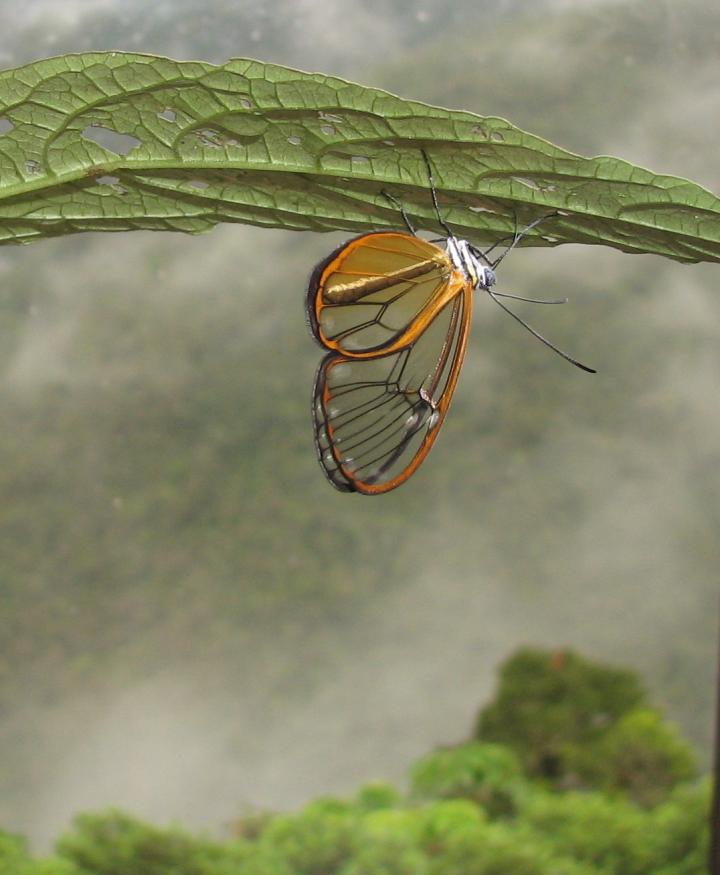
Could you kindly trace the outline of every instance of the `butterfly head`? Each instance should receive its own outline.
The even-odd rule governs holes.
[[[496,276],[493,269],[484,257],[481,251],[467,241],[451,237],[447,241],[447,251],[455,267],[465,273],[475,289],[489,290],[496,283]]]
[[[496,276],[494,270],[488,265],[483,265],[480,261],[476,261],[477,279],[474,287],[488,290],[496,283]]]

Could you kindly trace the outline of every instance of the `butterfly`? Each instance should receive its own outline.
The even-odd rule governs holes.
[[[554,346],[497,299],[502,296],[538,303],[564,303],[560,301],[542,301],[494,292],[497,266],[527,232],[548,217],[541,217],[513,236],[512,242],[495,261],[465,239],[456,238],[441,217],[429,159],[423,151],[436,215],[447,236],[437,242],[418,237],[403,207],[387,192],[382,193],[400,209],[408,231],[381,230],[364,233],[341,245],[314,268],[309,284],[306,304],[309,326],[317,342],[329,351],[320,364],[314,383],[312,410],[316,450],[327,480],[340,491],[377,495],[393,490],[408,480],[425,459],[437,437],[448,410],[465,356],[472,314],[473,291],[483,291],[546,345],[583,370],[594,372]]]

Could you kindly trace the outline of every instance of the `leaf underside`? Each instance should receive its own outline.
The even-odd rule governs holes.
[[[418,228],[443,233],[433,211],[422,149],[431,159],[443,217],[456,234],[482,244],[498,241],[539,217],[556,212],[524,238],[523,244],[551,246],[566,242],[604,244],[627,252],[659,254],[682,261],[720,261],[720,199],[686,179],[660,175],[612,157],[582,158],[516,128],[503,119],[438,108],[330,77],[239,58],[220,66],[135,54],[111,52],[66,55],[0,73],[0,243],[26,243],[37,239],[84,231],[167,230],[200,233],[223,221],[293,229],[362,231],[402,225],[398,209],[383,192],[400,201]]]

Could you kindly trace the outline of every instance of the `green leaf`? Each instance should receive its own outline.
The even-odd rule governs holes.
[[[688,180],[659,175],[612,157],[584,159],[516,128],[504,120],[429,106],[335,78],[237,58],[222,66],[127,53],[113,52],[70,55],[38,62],[0,74],[0,243],[19,243],[76,232],[145,229],[202,232],[223,221],[297,229],[358,231],[402,224],[397,209],[383,193],[384,189],[402,203],[419,228],[441,231],[433,211],[422,148],[432,161],[443,217],[459,235],[481,243],[501,239],[536,218],[557,212],[529,234],[523,243],[548,246],[566,242],[605,244],[625,251],[657,253],[683,261],[720,261],[720,199]]]

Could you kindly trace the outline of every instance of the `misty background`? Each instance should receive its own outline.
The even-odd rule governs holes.
[[[343,237],[224,226],[202,237],[144,232],[84,235],[0,250],[0,824],[47,844],[78,811],[115,805],[155,820],[216,828],[250,808],[291,808],[318,794],[351,792],[359,782],[378,777],[399,781],[408,763],[433,747],[465,739],[479,705],[492,693],[497,664],[521,644],[565,646],[639,670],[654,696],[709,762],[717,616],[720,456],[720,305],[717,268],[577,246],[517,251],[501,265],[499,291],[570,297],[567,307],[521,310],[556,343],[600,371],[594,378],[566,365],[485,300],[478,300],[468,354],[452,410],[427,464],[402,489],[377,499],[337,494],[325,481],[315,459],[309,413],[311,382],[321,353],[308,336],[302,305],[309,271]],[[119,48],[215,62],[246,56],[340,76],[439,105],[497,115],[582,155],[610,154],[719,190],[720,14],[712,0],[458,1],[451,5],[413,0],[281,0],[275,2],[96,0],[0,0],[0,66],[9,67],[63,52]]]

